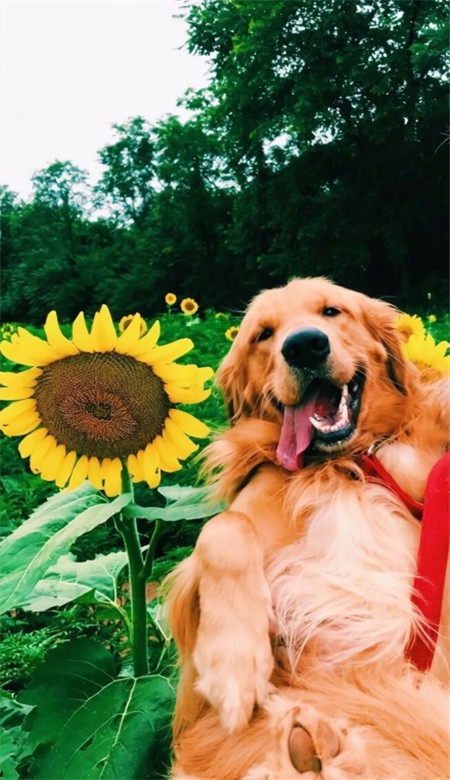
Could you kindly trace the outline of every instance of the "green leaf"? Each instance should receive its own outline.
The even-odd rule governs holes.
[[[21,705],[33,705],[34,709],[26,717],[24,725],[28,732],[28,747],[31,753],[39,746],[48,748],[56,739],[67,720],[76,709],[116,677],[116,663],[112,655],[98,643],[89,639],[78,639],[59,645],[49,652],[45,660],[36,669],[32,682],[19,696]]]
[[[22,601],[14,605],[25,610],[41,612],[54,607],[60,606],[92,593],[92,602],[101,604],[113,602],[117,595],[117,588],[116,584],[117,576],[127,563],[127,554],[123,550],[103,555],[98,555],[94,559],[80,562],[71,554],[61,556],[55,565],[50,568],[30,593],[25,595]]]
[[[6,780],[14,780],[20,776],[17,769],[21,759],[32,752],[23,748],[28,734],[22,728],[23,721],[26,716],[34,707],[22,704],[1,694],[0,699],[0,776]]]
[[[82,778],[86,780],[128,780],[148,778],[153,780],[167,769],[169,761],[170,723],[174,694],[168,680],[160,676],[145,676],[137,679],[133,677],[114,680],[92,696],[77,709],[65,724],[42,767],[35,776],[41,780],[53,780],[57,778]]]
[[[131,494],[124,494],[107,503],[100,494],[85,489],[81,492],[65,494],[63,501],[61,494],[51,498],[26,521],[0,544],[0,556],[2,560],[2,574],[0,578],[0,615],[18,605],[28,596],[38,582],[63,553],[67,553],[75,540],[84,533],[105,522],[130,502]]]
[[[169,504],[165,508],[149,507],[141,507],[133,504],[126,508],[124,514],[128,516],[153,520],[159,519],[165,522],[172,522],[182,520],[191,520],[208,518],[224,510],[224,504],[212,500],[210,487],[191,488],[178,485],[157,489],[166,499]]]

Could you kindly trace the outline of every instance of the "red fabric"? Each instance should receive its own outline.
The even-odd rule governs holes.
[[[433,468],[426,484],[422,530],[418,554],[417,569],[412,600],[425,617],[424,635],[415,634],[406,650],[406,655],[420,671],[428,671],[433,659],[438,635],[450,541],[450,451]]]
[[[413,636],[405,652],[408,659],[421,671],[428,671],[431,666],[438,636],[450,542],[450,451],[436,463],[429,475],[425,490],[424,505],[420,504],[403,491],[374,455],[364,454],[360,457],[360,465],[371,481],[378,482],[385,485],[398,495],[413,516],[422,520],[422,524],[412,602],[423,614],[425,621],[421,634]]]

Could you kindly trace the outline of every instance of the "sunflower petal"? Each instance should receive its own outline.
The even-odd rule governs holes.
[[[129,348],[128,354],[136,358],[145,353],[153,349],[157,343],[160,335],[160,322],[156,320],[150,329],[137,343],[134,347]]]
[[[55,476],[55,483],[59,488],[63,488],[69,479],[74,467],[77,457],[77,453],[73,450],[65,455],[64,460]]]
[[[171,402],[172,403],[193,404],[203,402],[211,393],[211,389],[204,390],[201,386],[197,386],[187,389],[178,387],[178,386],[172,383],[167,383],[165,386],[165,390]]]
[[[20,436],[28,434],[36,429],[40,425],[41,421],[40,417],[35,413],[30,412],[24,415],[19,419],[14,420],[8,424],[0,425],[0,429],[6,436]]]
[[[130,454],[127,459],[127,467],[130,474],[134,482],[138,482],[143,481],[144,478],[142,469],[137,457],[135,454]]]
[[[11,423],[19,418],[23,415],[29,412],[36,412],[36,401],[33,399],[26,399],[12,404],[0,411],[0,425]]]
[[[91,337],[88,331],[83,312],[80,312],[75,319],[72,326],[72,336],[74,344],[82,351],[87,352],[93,352],[94,350],[92,343]]]
[[[152,443],[156,450],[160,460],[160,466],[164,471],[171,472],[181,470],[181,465],[179,462],[173,449],[167,441],[163,439],[161,435],[157,435]]]
[[[41,369],[37,368],[32,368],[17,373],[11,372],[0,372],[0,383],[9,387],[34,387],[37,379],[42,373]]]
[[[184,459],[188,457],[199,448],[197,444],[193,443],[185,433],[168,417],[165,422],[165,427],[162,435],[164,440],[167,438],[173,447],[174,447],[178,457]]]
[[[33,397],[34,393],[34,388],[8,387],[2,387],[0,390],[0,400],[6,401],[17,400],[21,400]]]
[[[66,453],[66,449],[64,445],[59,445],[54,448],[50,448],[50,450],[47,454],[41,472],[41,478],[47,481],[53,481],[58,473],[64,461]]]
[[[131,348],[135,347],[138,342],[140,334],[141,318],[139,314],[135,314],[130,324],[117,340],[115,348],[116,351],[122,354],[128,353]]]
[[[202,422],[187,412],[177,409],[169,409],[169,417],[188,435],[197,438],[203,438],[209,435],[210,429]]]
[[[144,357],[141,358],[152,365],[159,363],[168,363],[182,356],[191,350],[194,345],[191,339],[187,338],[181,338],[171,343],[161,346],[156,347]]]
[[[145,447],[143,462],[143,470],[144,478],[151,489],[155,488],[160,484],[161,476],[160,463],[157,451],[152,442]]]
[[[63,356],[73,356],[79,354],[79,350],[75,344],[63,335],[60,329],[56,311],[52,310],[47,316],[44,328],[49,345],[56,350]]]
[[[162,379],[166,383],[173,383],[178,384],[182,387],[189,387],[194,384],[198,384],[198,368],[194,365],[184,365],[173,363],[166,364],[162,363],[159,363],[152,366],[153,373]]]
[[[103,464],[104,490],[106,495],[109,497],[117,496],[121,491],[121,480],[122,464],[120,458],[115,458],[113,459],[104,459]],[[110,461],[105,465],[105,460]]]
[[[198,377],[197,381],[198,383],[202,382],[203,383],[207,381],[213,377],[214,375],[214,370],[210,367],[201,367],[203,368],[198,368]]]
[[[88,466],[88,458],[86,455],[82,455],[80,459],[77,462],[74,468],[68,484],[66,488],[67,491],[71,491],[75,489],[81,485],[83,481],[87,478]]]
[[[117,337],[113,321],[108,307],[104,303],[94,317],[93,324],[91,330],[91,340],[94,347],[95,351],[105,352],[110,351],[115,348],[117,341]]]
[[[30,455],[30,469],[34,474],[41,473],[45,467],[45,460],[47,456],[55,451],[57,446],[57,443],[55,439],[52,435],[48,435],[36,445],[35,445]]]
[[[18,450],[22,458],[30,456],[35,446],[47,436],[48,432],[46,428],[39,428],[26,436],[20,442],[18,446]]]
[[[41,350],[35,349],[30,351],[24,348],[22,344],[18,341],[13,342],[5,341],[0,342],[0,351],[6,358],[12,362],[28,366],[45,365],[58,359],[59,355],[53,351],[43,342],[44,346],[48,347],[48,350]]]
[[[35,365],[47,364],[55,361],[66,355],[58,349],[56,349],[47,342],[40,338],[30,333],[22,327],[18,327],[17,333],[18,339],[14,342],[14,346],[27,354],[35,356]]]
[[[103,489],[102,473],[99,459],[95,456],[89,457],[88,466],[87,478],[96,489],[101,490]]]

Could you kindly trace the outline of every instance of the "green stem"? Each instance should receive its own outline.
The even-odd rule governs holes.
[[[161,519],[155,520],[155,524],[147,552],[145,557],[144,566],[144,571],[145,579],[148,580],[152,573],[154,556],[156,548],[156,544],[160,534],[163,524]]]
[[[137,677],[148,674],[147,623],[146,598],[146,578],[144,570],[144,562],[141,550],[136,518],[125,517],[121,515],[118,519],[118,527],[124,540],[128,558],[131,604],[131,621],[132,625],[131,640],[134,672]],[[123,486],[123,492],[132,492],[132,486],[130,477],[124,463],[122,472]]]

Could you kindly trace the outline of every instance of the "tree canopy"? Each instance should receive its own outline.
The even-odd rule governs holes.
[[[116,314],[138,310],[148,315],[160,309],[167,290],[194,297],[204,306],[239,308],[263,286],[282,283],[293,275],[325,274],[346,285],[392,298],[400,305],[423,300],[427,291],[443,297],[443,280],[447,274],[448,193],[447,158],[447,3],[442,0],[371,0],[362,3],[339,0],[204,0],[184,4],[190,52],[209,57],[211,77],[207,89],[187,93],[182,100],[191,113],[184,123],[174,115],[152,126],[141,116],[114,127],[116,140],[98,152],[104,172],[96,188],[89,188],[87,174],[69,162],[57,161],[33,177],[34,197],[24,204],[5,188],[2,194],[2,230],[4,281],[4,316],[11,319],[41,320],[43,309],[55,308],[67,318],[82,307],[88,311],[106,300]]]

